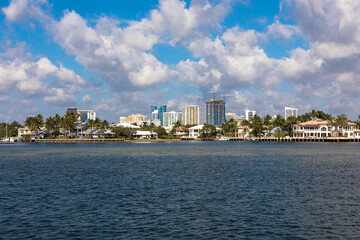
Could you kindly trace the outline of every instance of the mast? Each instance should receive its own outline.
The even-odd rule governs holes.
[[[7,125],[7,119],[6,122],[6,139],[8,139],[7,130],[8,132]]]

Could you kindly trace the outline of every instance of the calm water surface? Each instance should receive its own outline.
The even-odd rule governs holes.
[[[206,142],[180,142],[182,143],[82,144],[28,144],[0,145],[0,239],[23,238],[33,239],[66,238],[99,239],[246,239],[360,239],[360,145],[355,143],[274,143]]]

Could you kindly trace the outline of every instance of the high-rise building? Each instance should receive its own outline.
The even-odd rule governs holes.
[[[163,113],[163,126],[170,126],[174,124],[175,122],[180,121],[181,123],[182,117],[182,113],[180,112],[170,111],[172,112],[167,112]]]
[[[241,115],[242,116],[239,116],[234,113],[226,113],[225,116],[225,120],[228,121],[232,119],[233,119],[238,122],[240,122],[245,119],[245,116]]]
[[[249,121],[251,121],[254,116],[256,115],[256,111],[255,110],[251,110],[247,109],[245,111],[245,119]]]
[[[288,117],[293,116],[298,117],[298,109],[290,107],[285,107],[285,121]]]
[[[120,124],[124,123],[128,123],[128,118],[126,117],[120,117],[119,122],[120,120]]]
[[[201,124],[201,106],[195,105],[187,105],[183,107],[182,114],[182,123],[185,125],[191,124],[192,125],[197,125]]]
[[[92,110],[78,110],[77,113],[82,115],[80,117],[80,118],[82,122],[87,122],[91,120],[95,120],[96,118],[96,112],[95,112]]]
[[[159,111],[158,110],[154,110],[153,112],[152,110],[151,117],[151,121],[155,120],[159,120]]]
[[[152,123],[156,126],[158,127],[161,126],[161,123],[159,119],[154,119],[150,121],[152,122],[150,123]]]
[[[128,123],[133,124],[135,124],[139,126],[143,123],[142,122],[146,121],[147,117],[144,115],[137,113],[138,114],[133,114],[128,116]]]
[[[76,114],[74,115],[79,115],[77,120],[80,121],[84,122],[88,122],[90,120],[95,120],[96,118],[96,112],[95,112],[92,110],[77,110],[77,108],[73,107],[67,109],[66,114],[71,113]]]
[[[77,114],[77,108],[73,107],[69,107],[66,112],[66,114],[70,113]]]
[[[157,109],[158,118],[156,118],[160,120],[160,125],[163,126],[163,113],[166,112],[166,108],[167,106],[165,105],[161,105],[163,106],[151,106],[151,112],[152,116],[154,111],[155,112]],[[153,117],[152,118],[153,120]]]
[[[235,119],[236,118],[236,114],[234,113],[225,113],[225,120],[228,121],[232,119]]]
[[[210,99],[210,101],[206,102],[206,120],[207,124],[211,124],[217,126],[218,126],[225,122],[225,101],[223,100],[218,100]]]

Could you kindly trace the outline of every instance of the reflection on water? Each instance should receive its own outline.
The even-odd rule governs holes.
[[[287,239],[360,238],[360,152],[358,143],[255,143],[223,142],[182,142],[180,143],[122,144],[16,144],[9,146],[0,146],[0,238],[116,238],[125,239],[164,238],[200,238]]]

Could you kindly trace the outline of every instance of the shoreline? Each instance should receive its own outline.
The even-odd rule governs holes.
[[[19,142],[42,143],[138,143],[175,142],[198,141],[218,141],[222,142],[224,141],[235,142],[233,141],[242,142],[355,142],[360,143],[360,138],[238,138],[232,137],[227,140],[211,139],[167,139],[119,139],[115,138],[103,139],[85,139],[81,138],[77,139],[35,139],[28,141],[19,141]]]

